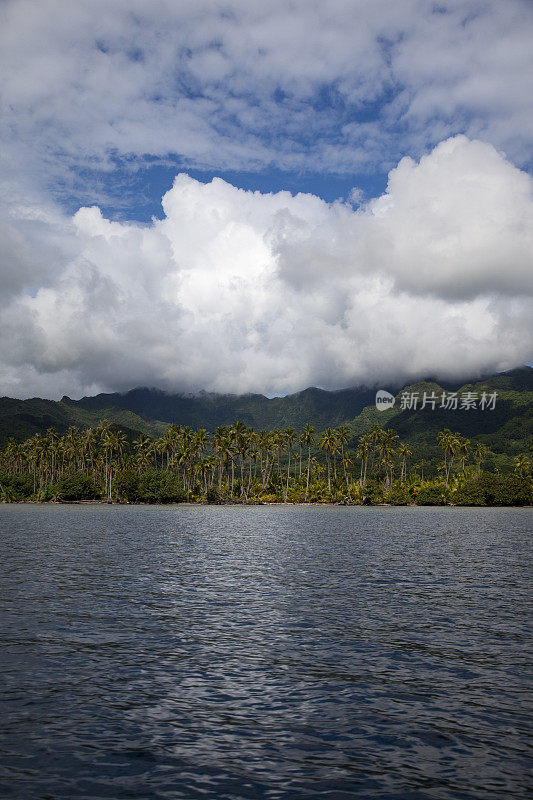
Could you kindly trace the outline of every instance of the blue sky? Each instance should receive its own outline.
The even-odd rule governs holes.
[[[161,201],[164,194],[171,189],[176,173],[185,172],[197,180],[206,183],[216,176],[241,189],[268,193],[286,190],[294,194],[300,192],[314,194],[329,202],[341,199],[356,206],[363,200],[379,196],[387,186],[387,173],[377,169],[369,173],[336,174],[320,172],[282,170],[273,166],[265,167],[258,171],[217,169],[198,169],[185,164],[175,155],[166,157],[164,164],[144,159],[117,160],[112,171],[108,172],[97,169],[81,169],[77,171],[83,186],[81,191],[72,190],[66,193],[60,183],[53,188],[54,195],[65,210],[74,214],[81,205],[87,205],[87,185],[98,186],[98,192],[95,196],[104,215],[110,219],[131,220],[147,223],[154,217],[163,218],[163,211]],[[355,202],[350,194],[355,186],[362,194]]]
[[[531,351],[525,302],[530,289],[533,63],[533,5],[527,0],[399,0],[340,0],[318,1],[150,0],[6,0],[0,8],[2,100],[0,212],[4,353],[0,353],[0,381],[5,393],[73,394],[149,383],[167,388],[284,392],[314,384],[334,388],[359,382],[504,368],[521,362]],[[457,324],[456,336],[448,347],[426,329],[431,319]],[[389,308],[386,339],[381,342],[371,305]]]
[[[87,202],[105,200],[108,211],[142,220],[178,171],[185,170],[204,180],[216,174],[247,188],[269,191],[285,188],[315,192],[327,200],[346,196],[355,185],[368,196],[377,196],[386,186],[386,175],[404,155],[418,158],[447,137],[460,133],[492,143],[519,167],[531,168],[531,4],[525,0],[450,0],[439,4],[425,0],[404,0],[395,4],[378,0],[333,0],[326,4],[300,0],[291,4],[273,0],[266,10],[259,2],[115,2],[110,9],[101,1],[71,4],[61,0],[9,0],[2,6],[6,83],[4,89],[4,142],[10,165],[25,172],[68,209]]]

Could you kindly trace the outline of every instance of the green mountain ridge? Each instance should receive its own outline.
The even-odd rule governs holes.
[[[317,427],[336,425],[353,418],[367,405],[374,401],[375,390],[363,388],[345,389],[331,392],[317,388],[309,388],[304,391],[282,397],[268,398],[259,394],[233,395],[220,395],[209,393],[194,395],[167,394],[159,390],[138,388],[124,394],[105,394],[73,401],[64,397],[62,403],[90,411],[100,411],[104,408],[115,408],[128,409],[146,421],[160,420],[196,428],[202,427],[212,432],[218,426],[231,425],[237,418],[249,426],[260,429],[267,429],[292,427],[300,428],[309,421]]]
[[[12,437],[17,441],[22,441],[37,433],[43,433],[52,426],[59,433],[64,433],[71,425],[80,428],[96,427],[104,418],[117,427],[121,428],[129,437],[138,435],[139,432],[152,436],[161,435],[168,424],[164,422],[148,421],[125,409],[105,408],[99,411],[92,411],[67,403],[36,398],[21,400],[4,397],[0,399],[0,446]]]
[[[461,396],[469,392],[476,397],[477,408],[448,410],[440,407],[443,392],[450,393],[436,382],[420,382],[406,386],[396,394],[394,407],[381,411],[374,407],[365,408],[361,414],[348,424],[352,438],[358,437],[376,423],[385,428],[391,428],[397,432],[401,441],[407,442],[412,450],[414,459],[438,460],[441,454],[437,441],[437,433],[447,428],[487,447],[491,454],[488,464],[490,468],[508,465],[510,458],[529,449],[533,440],[533,368],[525,367],[478,381],[466,383],[457,390],[460,405]],[[403,394],[419,394],[419,404],[417,409],[402,409],[401,399]],[[496,396],[494,410],[478,407],[482,394],[490,395],[495,392]],[[429,396],[432,392],[438,398],[434,408],[421,408],[424,392]]]
[[[460,385],[426,380],[407,385],[395,392],[396,404],[386,411],[379,411],[374,404],[375,389],[355,388],[333,391],[311,388],[285,397],[267,398],[260,394],[237,395],[221,395],[205,393],[194,395],[167,394],[159,390],[139,388],[123,394],[103,394],[74,401],[65,396],[60,402],[35,398],[27,400],[0,398],[0,446],[12,436],[17,442],[53,427],[61,434],[71,425],[82,428],[97,426],[104,418],[133,438],[141,432],[152,437],[160,436],[170,423],[213,431],[219,425],[230,425],[238,419],[255,430],[293,427],[299,431],[308,422],[318,431],[343,424],[349,428],[352,443],[375,423],[395,429],[402,440],[410,444],[416,458],[418,452],[426,458],[437,452],[437,431],[447,428],[484,443],[492,453],[510,456],[525,451],[533,437],[533,367],[523,367]],[[439,407],[411,410],[401,408],[402,393],[418,393],[421,401],[424,392],[434,392],[437,398],[450,391],[490,394],[497,391],[495,409],[446,410]]]

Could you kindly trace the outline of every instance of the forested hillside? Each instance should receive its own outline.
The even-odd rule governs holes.
[[[423,458],[436,456],[436,433],[446,427],[485,445],[496,458],[505,455],[510,458],[527,449],[533,437],[533,367],[525,367],[478,381],[471,381],[460,386],[424,380],[397,390],[394,408],[379,412],[374,403],[375,389],[355,388],[331,392],[314,388],[284,397],[270,399],[260,395],[218,395],[214,394],[184,395],[168,394],[158,390],[141,388],[122,394],[102,394],[75,401],[65,396],[60,402],[39,399],[23,400],[0,398],[0,446],[10,438],[21,441],[52,427],[61,435],[71,426],[79,428],[95,427],[104,419],[124,431],[130,441],[140,433],[154,437],[160,436],[170,423],[214,432],[217,427],[231,425],[237,420],[257,430],[294,429],[300,432],[307,423],[320,430],[346,423],[353,442],[374,424],[391,427]],[[466,393],[479,396],[496,394],[494,409],[468,408],[446,409],[441,407],[441,395],[455,392],[460,397]],[[406,408],[401,398],[406,395],[418,395],[417,408]],[[424,395],[438,397],[434,408],[429,404],[422,408]]]

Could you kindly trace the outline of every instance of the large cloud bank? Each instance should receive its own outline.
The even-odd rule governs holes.
[[[165,217],[147,226],[106,220],[97,207],[82,208],[70,219],[45,210],[16,210],[3,235],[6,270],[1,314],[0,381],[3,394],[57,396],[153,385],[169,390],[284,393],[315,385],[332,388],[364,383],[385,383],[425,375],[458,376],[511,367],[532,356],[533,230],[532,180],[489,145],[460,136],[444,141],[418,163],[405,157],[390,174],[386,194],[358,208],[342,203],[328,204],[313,195],[247,193],[217,178],[205,185],[181,173],[163,199]]]
[[[93,174],[84,177],[77,168],[113,169],[116,158],[174,158],[174,163],[211,169],[255,170],[273,164],[282,169],[353,173],[389,168],[406,153],[418,156],[442,140],[460,132],[502,148],[517,165],[530,164],[533,128],[530,106],[533,89],[532,51],[533,9],[529,0],[330,0],[326,3],[302,0],[114,0],[4,0],[0,5],[0,68],[2,75],[2,173],[13,184],[26,175],[33,186],[38,178],[59,194],[91,197],[99,203]]]

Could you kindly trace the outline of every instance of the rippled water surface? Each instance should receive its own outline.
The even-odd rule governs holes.
[[[0,506],[1,555],[1,675],[3,683],[0,794],[1,798],[188,798],[395,798],[403,800],[426,798],[525,798],[528,794],[527,773],[528,693],[528,538],[532,516],[529,509],[466,509],[282,507],[181,507],[35,506]]]

